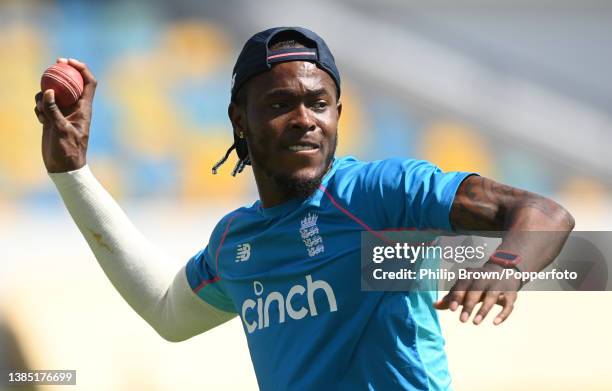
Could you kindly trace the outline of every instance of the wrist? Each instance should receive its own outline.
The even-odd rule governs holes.
[[[90,182],[93,177],[93,173],[91,171],[89,166],[86,164],[81,167],[70,171],[60,172],[48,172],[49,177],[60,191],[72,188],[78,188]]]
[[[504,273],[506,269],[510,269],[514,272],[524,273],[523,272],[518,263],[510,265],[501,264],[490,259],[482,266],[485,269],[492,271]],[[508,282],[512,283],[516,286],[511,290],[517,291],[521,289],[529,280],[523,280],[520,278],[514,278],[514,273],[509,277],[504,277],[504,280],[508,280]]]
[[[47,165],[46,167],[48,175],[49,174],[58,174],[71,172],[79,170],[86,166],[87,164],[85,160],[81,160],[83,161],[75,162],[71,163],[71,164],[59,166],[51,165]]]
[[[502,271],[508,268],[502,266],[498,264],[493,263],[489,261],[488,261],[482,265],[482,267],[488,270],[495,271]]]
[[[495,272],[504,273],[506,269],[513,269],[511,270],[516,271],[523,272],[517,267],[505,267],[498,264],[488,261],[481,267],[484,269]],[[521,289],[528,281],[524,281],[521,279],[513,277],[506,277],[504,276],[503,280],[507,280],[510,283],[514,284],[514,287],[509,290],[516,291]]]
[[[80,169],[87,164],[86,146],[83,150],[83,147],[78,148],[74,147],[69,148],[65,148],[60,151],[47,147],[43,146],[43,152],[42,156],[44,165],[48,173],[60,173],[74,171]],[[78,142],[68,137],[66,141],[67,144],[81,144]]]

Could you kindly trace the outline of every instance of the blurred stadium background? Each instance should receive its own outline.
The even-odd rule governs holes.
[[[0,1],[0,273],[0,368],[77,369],[78,390],[257,389],[239,320],[180,344],[165,343],[131,311],[107,281],[62,206],[40,159],[40,129],[32,110],[41,72],[59,56],[85,60],[99,80],[89,152],[91,168],[146,235],[177,256],[177,268],[206,243],[214,223],[226,212],[258,197],[250,174],[231,178],[228,165],[214,178],[209,170],[231,143],[231,130],[226,115],[232,64],[244,41],[254,32],[273,25],[303,25],[320,33],[332,48],[342,73],[344,110],[340,130],[339,154],[368,159],[401,156],[429,159],[447,170],[474,170],[492,178],[553,197],[571,209],[581,230],[610,230],[612,214],[612,50],[612,5],[604,1],[428,1],[238,1]],[[462,325],[451,315],[441,313],[456,390],[612,390],[610,293],[527,293],[520,296],[514,316],[502,327]]]

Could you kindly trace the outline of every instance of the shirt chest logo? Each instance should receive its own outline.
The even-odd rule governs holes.
[[[248,333],[251,334],[257,330],[267,328],[274,324],[283,324],[287,314],[290,319],[299,320],[303,319],[307,316],[317,317],[320,311],[325,308],[325,302],[330,313],[338,311],[338,307],[333,288],[326,280],[314,280],[310,274],[305,276],[306,285],[297,284],[289,288],[286,294],[281,291],[271,291],[264,295],[264,284],[259,281],[253,281],[253,290],[256,297],[243,300],[241,312],[242,319]],[[297,298],[302,297],[301,303]]]
[[[306,247],[307,252],[310,257],[313,257],[319,254],[324,252],[324,247],[323,240],[319,232],[319,228],[317,224],[318,215],[314,213],[308,213],[305,218],[301,220],[301,225],[299,231],[303,242]]]
[[[249,260],[251,253],[251,247],[250,243],[242,243],[244,244],[239,244],[237,247],[237,251],[235,259],[235,262],[244,262],[248,260]]]

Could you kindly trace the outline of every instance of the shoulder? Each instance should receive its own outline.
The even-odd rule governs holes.
[[[225,236],[227,236],[230,230],[235,231],[238,226],[242,226],[246,222],[251,222],[260,216],[257,212],[258,202],[254,202],[251,206],[246,206],[240,207],[228,213],[219,220],[215,226],[210,237],[209,246],[215,248],[223,241]]]
[[[338,159],[338,164],[335,175],[335,180],[336,184],[341,186],[353,182],[374,185],[388,182],[395,183],[408,175],[417,177],[427,175],[440,170],[436,165],[424,160],[401,158],[396,157],[372,161],[362,161],[350,156]]]
[[[402,158],[390,158],[372,161],[362,161],[350,156],[337,159],[334,166],[335,171],[327,182],[323,183],[324,191],[328,194],[343,200],[345,204],[358,207],[372,207],[372,201],[383,199],[400,191],[405,191],[412,183],[416,182],[415,177],[426,177],[428,172],[439,169],[427,161]]]

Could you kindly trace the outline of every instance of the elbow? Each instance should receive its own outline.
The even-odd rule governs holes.
[[[533,230],[548,231],[567,232],[568,234],[575,228],[575,219],[569,211],[555,201],[551,199],[535,195],[527,199],[519,202],[513,214],[513,223],[520,222],[525,223],[526,218],[529,222],[526,224]]]
[[[554,215],[554,220],[560,229],[565,231],[570,232],[574,229],[575,225],[575,220],[572,214],[566,209],[562,205],[557,204],[556,212]]]
[[[176,343],[185,341],[197,335],[206,332],[211,328],[206,328],[202,329],[194,330],[186,328],[174,323],[164,324],[152,325],[157,334],[167,342]]]
[[[175,343],[181,342],[186,340],[188,338],[179,337],[181,336],[168,335],[164,335],[160,334],[160,335],[164,340],[168,342]]]
[[[564,210],[566,214],[566,218],[568,229],[568,231],[572,231],[575,227],[575,220],[572,214],[568,211],[564,209]]]
[[[536,196],[529,204],[537,211],[537,215],[532,215],[536,220],[543,223],[542,230],[559,231],[571,232],[575,226],[575,220],[571,213],[564,207],[552,199],[539,196]]]
[[[169,342],[176,343],[184,341],[190,338],[191,336],[184,335],[175,331],[165,329],[158,327],[154,327],[154,328],[158,335],[166,341]]]
[[[162,317],[158,316],[156,317],[143,317],[147,322],[154,330],[158,335],[166,341],[175,343],[184,341],[188,339],[194,335],[190,335],[183,330],[174,322],[169,319]]]

